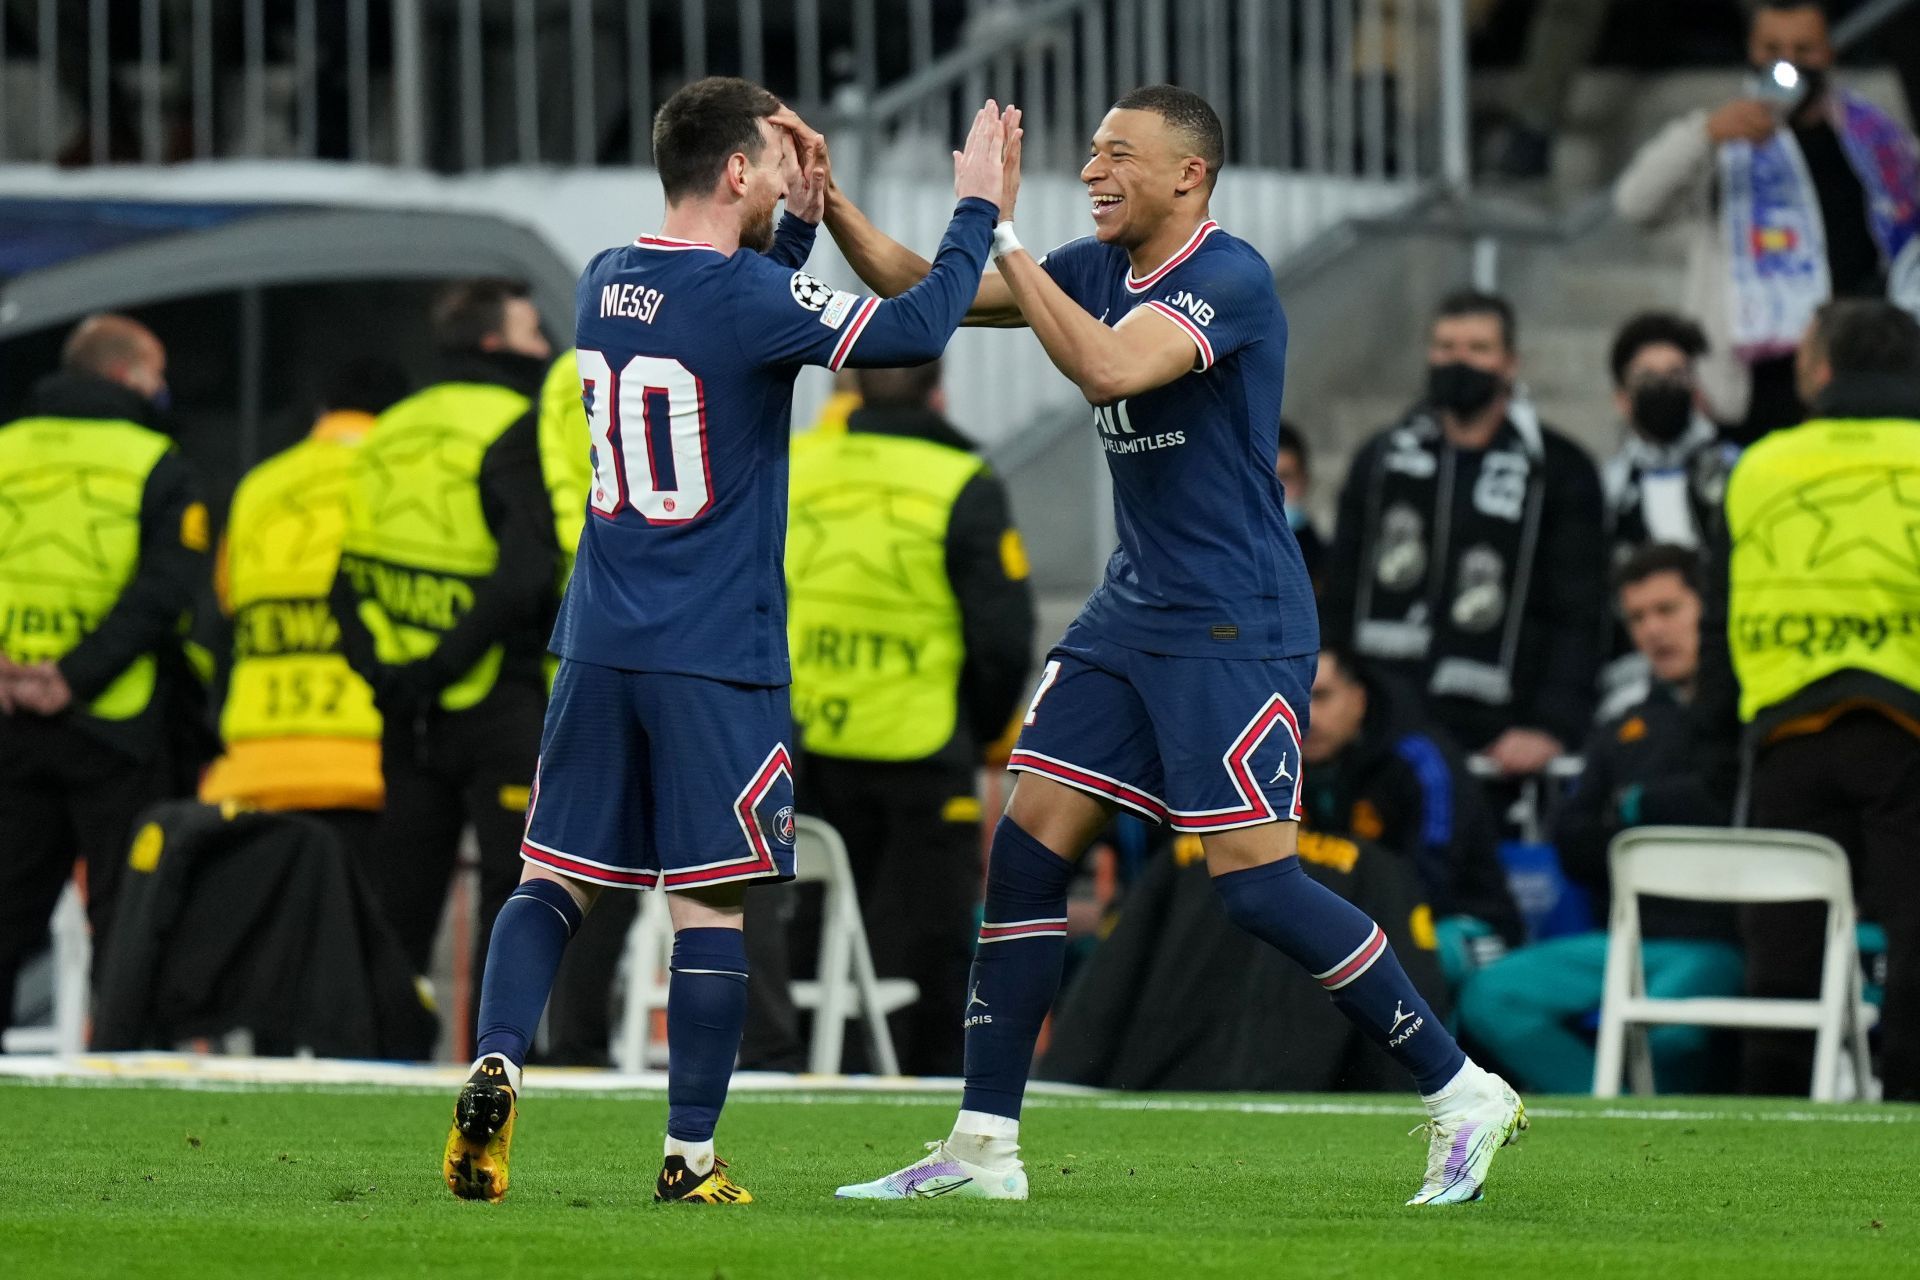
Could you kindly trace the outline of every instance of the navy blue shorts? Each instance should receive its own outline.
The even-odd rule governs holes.
[[[1238,660],[1157,655],[1104,642],[1076,622],[1050,653],[1009,764],[1010,769],[1040,774],[1183,832],[1206,833],[1302,817],[1302,751],[1317,655],[1267,660]]]
[[[549,702],[522,850],[523,859],[581,880],[614,887],[688,889],[739,881],[790,879],[794,873],[794,805],[791,760],[786,741],[790,726],[789,689],[737,684],[687,675],[626,671],[562,660]]]

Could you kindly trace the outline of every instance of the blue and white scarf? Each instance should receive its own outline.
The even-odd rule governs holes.
[[[1832,294],[1819,200],[1799,145],[1784,127],[1763,144],[1730,141],[1719,146],[1722,218],[1730,255],[1735,350],[1750,362],[1794,350],[1816,311]],[[1893,263],[1920,232],[1920,165],[1912,136],[1892,118],[1857,95],[1840,90],[1832,99],[1832,124],[1866,196],[1870,230],[1885,263]]]

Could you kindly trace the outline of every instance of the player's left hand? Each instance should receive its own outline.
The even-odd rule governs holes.
[[[1556,758],[1565,753],[1565,747],[1552,735],[1540,730],[1516,727],[1504,732],[1481,753],[1497,765],[1505,777],[1531,776],[1540,773]]]
[[[1003,115],[1002,122],[1006,131],[1006,141],[1003,156],[1003,194],[1000,209],[1000,221],[1012,221],[1020,184],[1021,142],[1024,132],[1020,125],[1022,113],[1018,107],[1009,106]]]

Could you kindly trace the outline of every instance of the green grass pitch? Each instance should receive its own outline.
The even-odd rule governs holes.
[[[951,1122],[952,1095],[736,1094],[723,1122],[721,1151],[758,1202],[735,1210],[650,1203],[665,1106],[658,1095],[534,1094],[521,1112],[511,1196],[500,1206],[456,1202],[439,1184],[438,1159],[451,1102],[444,1092],[0,1084],[0,1273],[10,1277],[454,1276],[485,1280],[531,1277],[755,1277],[1420,1276],[1894,1277],[1920,1275],[1920,1107],[1818,1109],[1802,1104],[1691,1100],[1620,1104],[1614,1117],[1589,1100],[1536,1100],[1534,1131],[1499,1158],[1485,1203],[1445,1210],[1404,1209],[1422,1169],[1425,1145],[1405,1132],[1420,1117],[1393,1099],[1287,1099],[1035,1098],[1026,1116],[1031,1202],[835,1203],[832,1187],[902,1165]]]

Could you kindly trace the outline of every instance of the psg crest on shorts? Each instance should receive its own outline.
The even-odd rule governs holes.
[[[795,841],[796,832],[795,812],[793,806],[784,806],[775,813],[773,825],[775,837],[781,843],[790,844]]]

